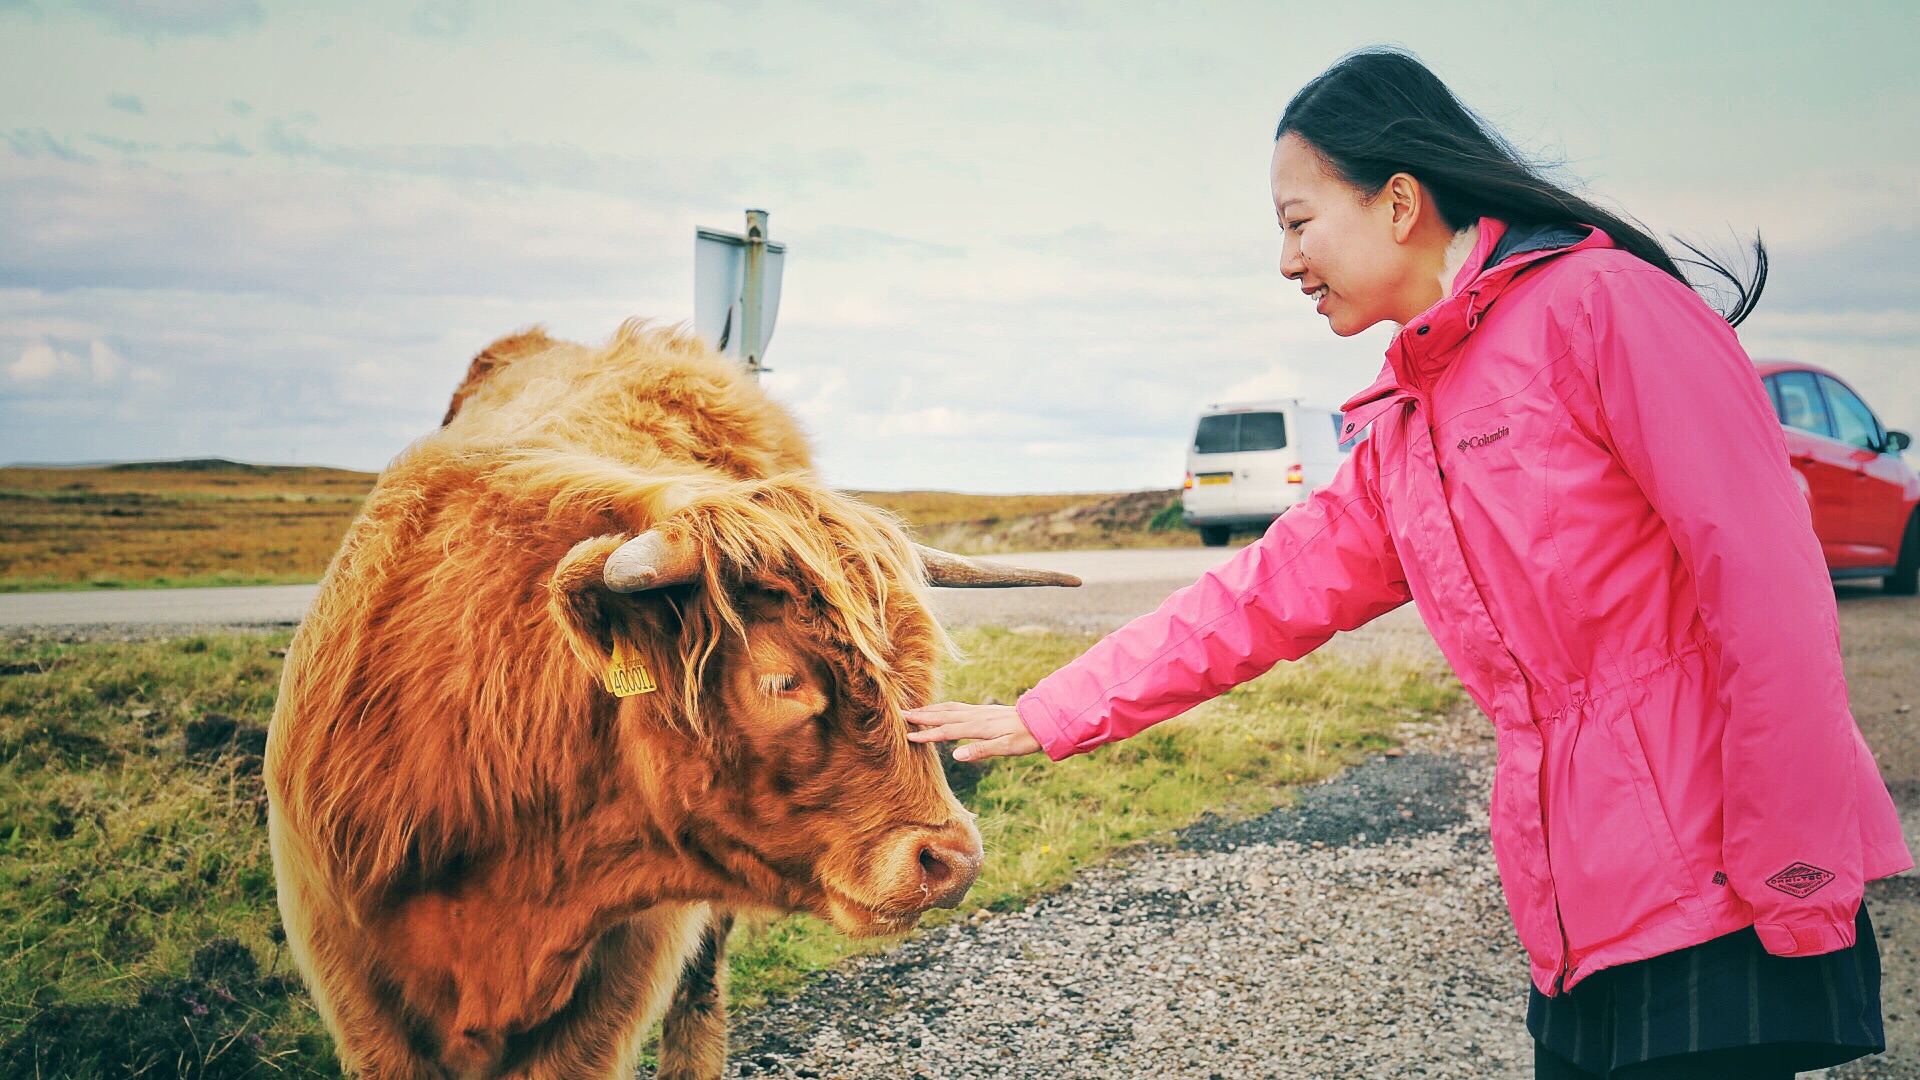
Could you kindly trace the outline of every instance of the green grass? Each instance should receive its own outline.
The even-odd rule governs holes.
[[[144,1065],[165,1076],[182,1070],[200,1076],[336,1075],[317,1016],[284,979],[292,971],[278,932],[257,756],[188,754],[188,728],[212,713],[252,726],[267,723],[277,680],[285,636],[216,636],[147,643],[0,643],[0,856],[0,1045],[0,1074],[35,1075],[19,1033],[32,1020],[43,1043],[87,1056],[103,1045],[126,1068]],[[50,1075],[102,1076],[84,1061],[70,1058],[51,1064]],[[237,970],[214,954],[239,954],[229,943],[242,945],[259,971]]]
[[[285,636],[215,636],[146,643],[0,641],[0,1074],[34,1075],[23,1053],[33,1041],[175,1072],[207,1077],[337,1076],[323,1029],[297,984],[278,929],[256,759],[243,752],[189,752],[206,741],[206,714],[264,726],[271,710]],[[963,908],[927,920],[935,925],[982,907],[1008,911],[1067,881],[1075,869],[1214,813],[1234,816],[1260,812],[1288,798],[1290,786],[1322,778],[1368,751],[1386,747],[1397,725],[1449,711],[1461,699],[1457,684],[1426,661],[1347,654],[1290,665],[1134,739],[1058,764],[1035,757],[951,768],[957,791],[980,814],[988,864]],[[745,1007],[802,984],[808,973],[887,942],[849,942],[813,918],[793,917],[752,922],[735,933],[730,961],[734,1002]],[[1093,642],[1079,635],[1024,636],[981,628],[957,635],[967,657],[947,669],[944,693],[955,699],[1006,702]],[[56,1075],[107,1075],[71,1058]]]

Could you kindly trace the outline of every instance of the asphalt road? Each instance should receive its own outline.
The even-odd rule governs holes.
[[[1004,561],[1075,574],[1086,584],[1077,589],[1039,588],[934,591],[941,619],[953,625],[1040,623],[1096,630],[1109,628],[1153,607],[1168,594],[1232,554],[1231,547],[1052,552],[1000,557]],[[109,628],[118,633],[151,633],[210,628],[291,626],[301,619],[318,591],[315,585],[226,588],[73,591],[0,595],[0,629]]]

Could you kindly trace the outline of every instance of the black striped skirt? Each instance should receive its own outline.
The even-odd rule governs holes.
[[[1778,1044],[1795,1072],[1824,1068],[1885,1050],[1880,1001],[1880,957],[1864,903],[1856,917],[1857,939],[1853,947],[1812,957],[1777,957],[1767,953],[1751,927],[1689,948],[1596,972],[1567,992],[1551,997],[1532,989],[1527,1018],[1528,1029],[1539,1044],[1587,1072],[1603,1076],[1615,1069],[1689,1053]]]

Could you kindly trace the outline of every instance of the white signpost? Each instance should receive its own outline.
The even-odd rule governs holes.
[[[766,369],[761,362],[775,326],[786,246],[767,241],[767,211],[746,210],[746,234],[741,236],[704,228],[696,228],[695,265],[695,331],[722,353],[743,363],[755,378]]]

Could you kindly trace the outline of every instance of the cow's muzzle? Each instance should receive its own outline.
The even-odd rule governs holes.
[[[949,828],[926,838],[920,843],[916,859],[920,890],[929,907],[951,908],[958,905],[976,880],[983,861],[983,851],[978,833],[969,822],[964,822],[964,832]]]

